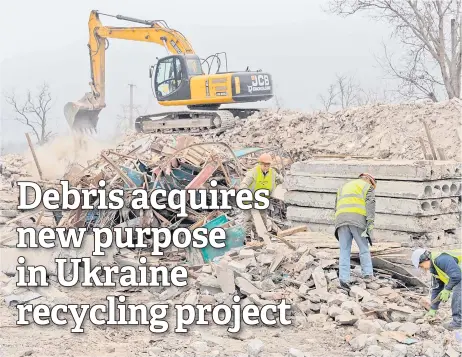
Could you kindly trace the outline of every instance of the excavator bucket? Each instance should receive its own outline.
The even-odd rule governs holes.
[[[67,103],[64,107],[64,114],[67,121],[70,127],[74,130],[80,132],[92,132],[96,131],[97,124],[99,117],[98,117],[100,112],[104,107],[92,104],[87,95],[86,95],[80,100],[75,102],[71,102]]]

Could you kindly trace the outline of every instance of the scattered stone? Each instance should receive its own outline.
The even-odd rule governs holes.
[[[375,343],[371,343],[370,339],[371,335],[365,334],[360,334],[354,338],[349,341],[350,346],[352,347],[354,351],[360,351],[365,348],[368,343],[368,341],[370,345],[378,343],[377,342],[377,340],[374,336],[373,339],[375,338]]]
[[[208,304],[213,305],[217,302],[214,296],[208,295],[199,295],[199,300],[198,298],[199,304],[203,304],[208,305]]]
[[[203,353],[208,351],[209,349],[207,343],[203,341],[196,341],[192,343],[191,344],[191,348],[195,351],[199,353]]]
[[[395,331],[399,329],[401,327],[402,323],[400,322],[390,322],[385,325],[385,329],[389,331]]]
[[[377,322],[378,321],[361,319],[357,321],[356,325],[358,329],[362,332],[370,334],[379,334],[381,330],[381,325]]]
[[[303,295],[304,295],[309,291],[309,287],[305,284],[301,284],[299,288],[299,293]]]
[[[276,286],[271,279],[266,279],[262,281],[261,286],[262,290],[267,292],[270,291],[274,290],[276,287]]]
[[[350,295],[351,296],[357,299],[361,300],[365,297],[367,296],[368,297],[372,295],[369,292],[362,288],[356,285],[352,285],[354,286],[351,286]]]
[[[239,256],[245,258],[251,258],[255,256],[255,251],[251,249],[241,249],[239,252]]]
[[[371,290],[377,290],[382,286],[376,282],[371,282],[366,284],[367,288]]]
[[[400,344],[394,344],[393,347],[393,352],[395,352],[395,356],[398,357],[406,357],[407,352],[407,348],[406,345]]]
[[[341,325],[352,325],[356,323],[359,317],[349,314],[342,313],[342,314],[336,316],[335,319],[336,322]]]
[[[460,357],[460,353],[459,353],[450,345],[449,345],[446,350],[445,352],[448,357]]]
[[[294,348],[290,348],[288,352],[289,357],[303,357],[306,355],[301,351],[299,350]]]
[[[328,307],[328,315],[333,318],[335,318],[337,316],[342,314],[343,312],[343,311],[340,307],[336,305],[331,305],[333,306]]]
[[[190,292],[186,297],[184,301],[184,304],[187,305],[195,305],[197,303],[198,295],[198,294],[194,292]]]
[[[320,267],[319,266],[315,268],[312,274],[312,275],[316,288],[322,291],[326,291],[327,293],[327,281],[324,272],[324,270]]]
[[[246,279],[245,279],[241,277],[237,277],[235,280],[235,284],[239,287],[241,292],[246,295],[256,294],[258,295],[262,294],[262,291],[256,287]]]
[[[201,273],[212,274],[212,269],[210,265],[208,264],[203,266],[202,265],[201,272],[203,272]]]
[[[353,315],[360,316],[362,315],[362,309],[360,305],[357,302],[353,301],[346,301],[341,304],[341,308],[344,310],[349,312],[353,314]]]
[[[327,315],[319,314],[309,314],[307,318],[309,322],[316,323],[325,323],[327,320]]]
[[[332,296],[328,299],[327,303],[329,307],[333,305],[341,306],[343,303],[347,301],[347,297],[343,294],[337,294]]]
[[[249,342],[247,346],[247,351],[250,357],[254,357],[259,356],[259,354],[263,351],[264,347],[264,345],[262,341],[258,339],[254,339],[250,341]]]
[[[274,258],[274,256],[270,254],[260,254],[256,256],[256,261],[261,264],[264,265],[270,265],[272,262]]]
[[[381,357],[383,356],[383,352],[381,348],[379,346],[375,345],[372,345],[367,348],[367,356],[376,357]]]
[[[307,269],[302,271],[301,271],[297,279],[299,281],[303,283],[306,283],[311,278],[312,274],[312,269]]]
[[[386,286],[386,287],[379,288],[376,292],[376,295],[379,296],[387,296],[395,292],[394,291],[391,287]]]
[[[233,260],[228,264],[229,268],[237,272],[241,273],[245,273],[247,269],[248,265],[244,260],[240,261],[237,261]]]
[[[411,322],[406,322],[400,326],[398,330],[403,332],[407,334],[405,335],[412,336],[416,334],[420,331],[420,327],[416,324]]]
[[[281,292],[263,292],[263,293],[259,295],[264,299],[271,300],[281,300],[284,298],[284,294]]]
[[[336,271],[332,270],[330,271],[326,274],[326,278],[330,281],[334,280],[338,278]]]

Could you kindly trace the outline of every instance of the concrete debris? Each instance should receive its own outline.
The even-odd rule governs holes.
[[[250,340],[247,346],[247,351],[250,357],[256,357],[260,355],[260,354],[264,349],[264,344],[261,340],[257,339]]]

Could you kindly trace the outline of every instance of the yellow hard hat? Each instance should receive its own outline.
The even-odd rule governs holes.
[[[271,164],[272,163],[272,159],[270,154],[266,153],[265,153],[260,156],[258,161],[261,163]]]

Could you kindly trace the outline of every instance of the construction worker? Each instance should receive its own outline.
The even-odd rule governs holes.
[[[350,275],[350,260],[352,241],[354,239],[359,247],[360,255],[360,261],[363,277],[367,280],[373,280],[373,267],[368,242],[372,245],[375,214],[375,197],[376,179],[370,174],[366,173],[362,173],[359,178],[346,183],[338,190],[335,205],[336,210],[335,215],[335,234],[340,246],[339,269],[339,278],[341,287],[349,291]]]
[[[416,268],[420,268],[430,272],[432,276],[432,284],[431,305],[430,309],[426,315],[427,318],[435,317],[440,303],[448,301],[452,291],[452,299],[451,303],[452,315],[452,320],[443,324],[446,329],[453,330],[462,328],[461,301],[462,297],[461,276],[461,268],[462,250],[458,249],[439,252],[431,252],[425,249],[419,248],[412,253],[411,259],[413,264]]]
[[[272,193],[276,186],[283,183],[283,177],[275,169],[271,167],[272,161],[271,154],[265,153],[259,157],[257,165],[246,173],[246,175],[240,184],[239,189],[249,189],[253,192],[262,189],[268,189]],[[252,217],[251,210],[244,210],[244,226],[248,239],[253,229],[255,233]],[[259,210],[259,211],[266,226],[268,226],[266,210]]]

